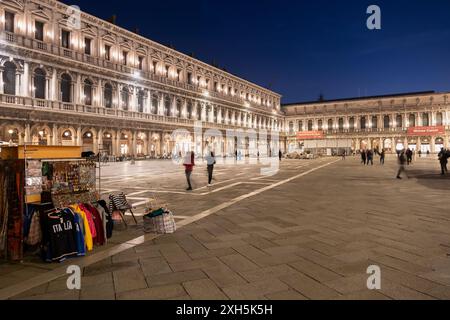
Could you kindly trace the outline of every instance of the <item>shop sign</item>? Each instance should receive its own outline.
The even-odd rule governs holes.
[[[443,126],[434,126],[430,127],[412,127],[408,129],[408,136],[432,136],[445,135],[445,127]]]
[[[323,131],[306,131],[304,132],[298,132],[297,135],[297,140],[308,140],[323,139],[325,138],[324,133]]]

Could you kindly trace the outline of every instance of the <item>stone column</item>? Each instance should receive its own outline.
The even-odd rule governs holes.
[[[206,115],[206,107],[205,105],[201,105],[202,114],[201,115],[201,119],[203,122],[207,122]]]
[[[77,146],[81,146],[81,147],[83,146],[82,131],[81,127],[78,127],[77,129],[76,136],[77,134],[76,139],[76,144]]]
[[[162,116],[163,114],[164,116],[164,108],[165,110],[164,101],[164,94],[161,94],[160,99],[158,114]]]
[[[52,130],[52,145],[57,146],[58,144],[59,137],[58,136],[58,129],[56,124],[54,124]]]
[[[160,142],[159,151],[161,156],[163,155],[164,151],[164,132],[161,132],[160,135]]]
[[[114,142],[116,151],[115,149],[115,156],[119,156],[121,152],[120,148],[120,144],[121,136],[120,130],[118,130],[115,137]]]
[[[27,97],[31,97],[30,91],[31,87],[30,89],[31,78],[29,74],[29,65],[26,61],[24,64],[24,69],[23,80],[21,84],[22,88],[21,93],[22,96]]]
[[[55,101],[59,100],[58,90],[57,85],[58,87],[57,73],[56,69],[53,69],[53,72],[51,80],[51,86],[49,95],[51,100]]]
[[[4,93],[4,89],[3,74],[3,70],[4,69],[0,68],[0,94],[3,94]]]
[[[182,109],[181,113],[182,111],[181,117],[185,119],[189,119],[189,116],[187,108],[187,99],[183,99]]]
[[[24,143],[27,144],[31,143],[32,142],[31,139],[31,127],[29,123],[28,122],[25,126],[25,130]]]
[[[132,147],[131,154],[134,158],[135,157],[137,153],[137,133],[135,130],[133,133],[132,131],[131,144],[131,149]]]
[[[93,135],[93,152],[96,154],[98,154],[99,150],[99,139],[98,132],[94,134]]]
[[[436,153],[436,144],[435,146],[436,137],[434,136],[429,137],[431,138],[430,144],[431,152],[432,153]]]
[[[21,96],[21,74],[18,72],[17,71],[16,75],[15,92],[16,96]]]

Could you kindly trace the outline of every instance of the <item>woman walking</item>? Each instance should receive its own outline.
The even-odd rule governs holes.
[[[213,152],[210,152],[205,158],[207,162],[208,180],[208,187],[212,186],[213,173],[214,169],[214,165],[216,164],[216,160]]]
[[[194,165],[195,167],[195,156],[194,152],[191,152],[186,155],[183,165],[185,168],[185,173],[188,185],[187,191],[192,191],[191,177],[193,170]]]
[[[383,148],[382,151],[380,155],[380,164],[383,165],[385,164],[385,151]]]

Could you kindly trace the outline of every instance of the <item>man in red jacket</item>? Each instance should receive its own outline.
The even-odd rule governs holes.
[[[188,188],[187,191],[192,191],[191,179],[192,171],[193,173],[193,168],[195,165],[195,161],[194,163],[195,157],[195,156],[194,152],[189,153],[191,154],[188,153],[185,158],[184,164],[183,164],[185,168],[185,173],[187,180],[188,184]]]

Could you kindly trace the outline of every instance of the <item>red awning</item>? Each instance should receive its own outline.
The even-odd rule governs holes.
[[[445,135],[445,127],[443,126],[434,126],[430,127],[414,127],[408,128],[408,136],[434,136]]]
[[[320,139],[324,139],[324,132],[322,131],[306,131],[302,132],[298,132],[297,135],[297,139],[300,140],[311,140]]]

